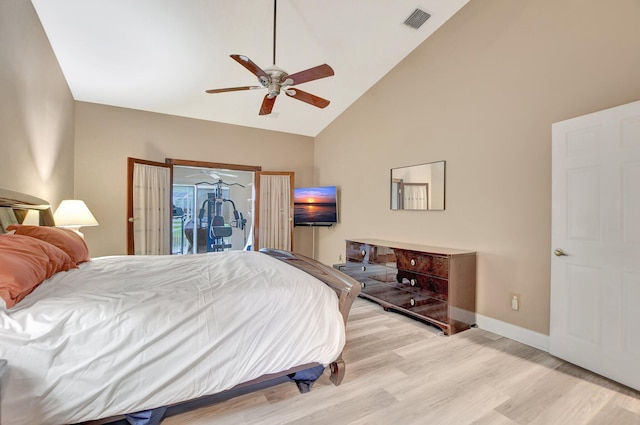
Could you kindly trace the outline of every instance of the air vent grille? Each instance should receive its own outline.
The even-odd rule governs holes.
[[[404,21],[404,24],[415,29],[420,28],[431,16],[430,14],[418,8]]]

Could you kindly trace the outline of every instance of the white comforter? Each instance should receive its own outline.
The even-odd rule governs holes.
[[[243,251],[186,256],[131,256],[97,258],[75,270],[59,273],[48,280],[11,310],[0,311],[0,357],[8,360],[9,371],[2,380],[2,425],[71,423],[166,405],[221,391],[268,373],[274,373],[309,362],[330,363],[337,358],[345,342],[344,326],[335,293],[321,282],[301,271],[263,254]]]

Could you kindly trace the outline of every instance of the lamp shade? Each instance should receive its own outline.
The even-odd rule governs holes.
[[[84,226],[97,226],[98,222],[82,200],[63,200],[55,212],[54,215],[55,226],[60,227],[73,228],[77,229]]]

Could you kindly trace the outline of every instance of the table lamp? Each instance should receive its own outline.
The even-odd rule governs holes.
[[[98,222],[92,214],[86,205],[82,200],[63,200],[58,207],[54,214],[54,219],[56,227],[68,228],[76,232],[83,237],[85,236],[79,231],[80,227],[87,226],[97,226]]]

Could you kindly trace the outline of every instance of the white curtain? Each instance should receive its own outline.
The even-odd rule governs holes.
[[[258,249],[265,248],[271,248],[289,250],[291,246],[291,233],[290,229],[292,217],[291,202],[290,175],[260,175],[259,232],[259,244]]]
[[[171,215],[170,204],[170,195],[171,185],[169,168],[135,163],[133,174],[133,204],[134,251],[135,255],[168,255],[170,251],[170,219]]]
[[[427,209],[428,204],[427,201],[427,185],[404,185],[404,209],[416,210],[420,210]]]

